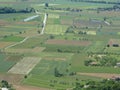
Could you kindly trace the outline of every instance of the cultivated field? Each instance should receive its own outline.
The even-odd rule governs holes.
[[[47,40],[46,44],[50,44],[63,45],[71,45],[75,46],[73,45],[78,46],[87,46],[91,44],[91,42],[89,41],[79,41],[67,40]]]
[[[21,60],[8,71],[8,73],[19,74],[28,74],[35,66],[40,60],[40,58],[30,57],[26,57]]]
[[[38,53],[42,52],[45,48],[43,47],[36,47],[32,49],[26,49],[28,48],[24,49],[6,49],[5,52],[10,53],[22,53],[20,54],[25,53]]]
[[[120,62],[120,15],[120,11],[119,0],[58,0],[4,0],[0,0],[0,80],[6,80],[13,84],[17,90],[67,90],[76,86],[76,82],[81,85],[91,80],[96,81],[101,81],[101,79],[111,78],[114,76],[119,76],[120,72],[120,66],[116,63]],[[105,64],[108,60],[112,60],[104,66],[100,66],[98,62]],[[98,63],[98,65],[92,66],[91,61]],[[45,22],[44,15],[46,15],[46,24]],[[24,20],[29,18],[33,19],[25,21]],[[114,48],[114,44],[118,46]],[[106,57],[98,57],[102,55]],[[90,63],[87,67],[86,63]],[[32,18],[34,15],[37,18]],[[114,65],[110,66],[111,62]],[[105,62],[102,62],[105,58]],[[111,57],[113,58],[106,58],[107,57]]]

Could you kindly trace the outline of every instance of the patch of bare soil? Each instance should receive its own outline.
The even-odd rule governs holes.
[[[112,78],[120,76],[120,74],[115,74],[103,73],[78,73],[76,74],[82,75],[95,77],[103,78],[107,79],[108,78]]]
[[[6,21],[2,20],[0,20],[0,26],[5,26],[10,24]]]
[[[24,75],[14,74],[0,74],[0,81],[3,80],[5,80],[12,84],[20,84],[21,81],[24,77]]]
[[[49,89],[42,88],[31,86],[19,85],[14,85],[15,89],[18,90],[51,90]]]
[[[0,42],[0,48],[3,48],[8,46],[14,43],[12,42]]]

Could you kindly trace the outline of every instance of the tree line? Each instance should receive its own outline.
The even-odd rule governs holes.
[[[35,9],[33,8],[32,7],[23,9],[17,10],[11,7],[0,7],[0,14],[15,13],[30,13],[35,12]]]
[[[111,2],[107,1],[102,1],[104,0],[99,1],[87,0],[69,0],[67,1],[76,2],[84,2],[95,3],[108,4],[120,4],[120,2],[115,2],[109,1]]]

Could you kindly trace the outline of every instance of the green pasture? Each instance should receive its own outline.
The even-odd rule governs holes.
[[[106,47],[107,43],[108,42],[102,41],[96,41],[94,42],[90,45],[90,46],[86,48],[86,52],[103,52],[105,47]]]
[[[10,42],[19,42],[23,40],[24,38],[25,37],[13,36],[8,36],[4,37],[1,41]]]
[[[6,56],[7,55],[1,54],[0,55],[0,71],[1,73],[6,72],[17,62],[14,61],[7,61],[5,60]]]
[[[52,19],[54,18],[50,18],[47,20],[47,24],[51,25],[50,24],[52,25],[57,24],[59,25],[60,24],[60,20],[56,18]]]

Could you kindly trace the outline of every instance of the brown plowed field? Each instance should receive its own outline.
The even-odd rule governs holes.
[[[120,76],[120,74],[115,74],[103,73],[78,73],[78,75],[80,75],[90,76],[95,77],[108,79],[106,78],[112,78]]]
[[[0,20],[0,26],[5,26],[10,24],[6,21],[2,20]]]
[[[0,74],[0,81],[3,80],[5,80],[12,84],[20,84],[21,81],[24,77],[24,75],[14,74]]]
[[[0,42],[0,48],[4,48],[14,43],[12,42]]]
[[[63,45],[68,45],[81,46],[87,46],[91,44],[91,42],[89,41],[81,41],[67,40],[58,40],[52,39],[54,40],[47,40],[46,44],[50,44]]]
[[[28,86],[20,85],[14,85],[15,89],[18,90],[51,90],[49,89],[41,88],[32,86]]]

